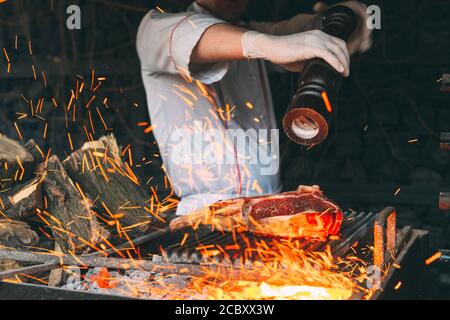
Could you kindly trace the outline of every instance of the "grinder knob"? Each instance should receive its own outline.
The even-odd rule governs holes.
[[[291,102],[288,111],[283,120],[283,127],[288,137],[293,141],[301,145],[310,146],[322,143],[328,135],[329,129],[327,119],[335,103],[337,92],[339,91],[343,78],[335,69],[322,59],[313,59],[306,64],[300,80],[298,89]],[[347,41],[356,29],[357,25],[357,16],[351,9],[343,5],[336,5],[326,11],[323,18],[323,31],[328,34],[341,39]]]

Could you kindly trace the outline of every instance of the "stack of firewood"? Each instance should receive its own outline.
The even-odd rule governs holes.
[[[120,239],[126,242],[147,232],[154,222],[164,220],[153,206],[153,201],[132,170],[128,162],[121,160],[121,151],[113,135],[106,136],[96,141],[88,142],[63,160],[54,155],[46,154],[31,140],[24,145],[0,134],[0,247],[21,249],[36,248],[43,239],[54,244],[54,250],[70,254],[78,254],[108,249],[112,242],[111,238]],[[0,262],[0,269],[8,263]]]

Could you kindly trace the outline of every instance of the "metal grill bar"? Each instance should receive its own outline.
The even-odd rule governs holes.
[[[254,248],[256,242],[264,241],[269,245],[275,240],[270,238],[254,235],[248,232],[234,235],[230,233],[214,232],[208,227],[201,227],[195,231],[186,229],[180,232],[180,234],[188,233],[189,237],[183,247],[178,243],[170,245],[166,247],[166,253],[170,263],[187,263],[200,264],[205,261],[197,248],[201,246],[208,246],[212,245],[224,248],[237,244],[241,249],[236,250],[225,250],[230,258],[230,262],[235,266],[239,265],[246,256],[246,248],[250,247]],[[340,239],[336,240],[322,241],[316,241],[300,240],[300,246],[303,250],[316,251],[324,250],[326,246],[330,246],[331,250],[335,256],[342,256],[347,252],[355,242],[359,241],[366,236],[373,228],[374,222],[377,215],[373,213],[357,212],[345,212],[341,235]],[[217,262],[227,263],[227,259],[222,257],[216,256]],[[253,257],[249,257],[251,261]]]

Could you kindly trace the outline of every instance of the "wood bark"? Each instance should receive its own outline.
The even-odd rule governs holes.
[[[25,249],[28,247],[36,245],[39,240],[38,236],[34,231],[30,229],[28,225],[24,222],[15,221],[7,219],[0,219],[0,247],[4,248],[8,248]],[[17,269],[21,267],[20,262],[13,260],[0,258],[0,272]]]
[[[120,157],[121,151],[114,136],[110,135],[93,142],[88,142],[80,149],[71,154],[63,163],[65,168],[74,181],[78,182],[84,192],[95,202],[95,206],[104,213],[106,219],[110,225],[115,225],[119,231],[119,236],[124,230],[127,234],[138,236],[146,232],[154,220],[152,215],[148,210],[144,209],[150,197],[141,186],[139,181],[132,171],[128,164],[123,162]]]
[[[31,167],[34,161],[33,155],[23,146],[19,142],[0,134],[0,190],[5,190],[18,181],[23,181],[28,175],[32,173]]]
[[[28,247],[33,246],[37,244],[39,240],[38,235],[32,230],[29,227],[25,222],[6,219],[0,219],[0,246],[9,248],[13,248],[22,249]]]
[[[100,242],[102,237],[107,237],[104,229],[100,226],[94,213],[91,209],[91,205],[89,201],[77,188],[66,172],[57,156],[52,156],[49,160],[41,165],[39,171],[46,176],[42,182],[48,207],[37,212],[43,222],[50,227],[62,251],[66,253],[70,251],[75,252],[86,251],[93,247]]]
[[[22,184],[20,184],[5,191],[0,193],[0,217],[18,220],[22,220],[29,217],[34,214],[36,209],[41,205],[41,190],[40,185],[37,179],[35,179]]]

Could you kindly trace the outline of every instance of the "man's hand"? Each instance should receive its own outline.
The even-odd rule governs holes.
[[[328,62],[332,67],[345,76],[349,76],[350,64],[349,53],[345,41],[335,37],[330,36],[319,30],[315,30],[287,36],[273,36],[251,31],[245,33],[242,37],[243,56],[249,59],[264,59],[276,64],[282,65],[290,71],[299,72],[303,70],[304,62],[314,58],[321,58]]]

